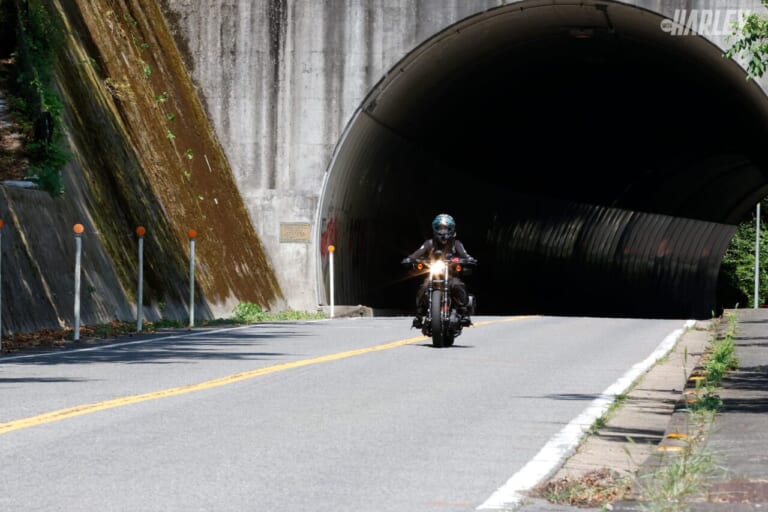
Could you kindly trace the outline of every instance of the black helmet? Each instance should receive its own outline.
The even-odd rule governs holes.
[[[456,225],[454,220],[449,214],[440,214],[435,217],[432,223],[433,234],[435,239],[441,243],[444,244],[456,237]]]

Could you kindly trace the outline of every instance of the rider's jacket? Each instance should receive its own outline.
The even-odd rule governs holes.
[[[418,249],[409,256],[410,259],[417,260],[434,257],[436,251],[443,251],[445,258],[450,259],[454,257],[458,257],[464,259],[473,259],[467,252],[462,243],[457,238],[448,243],[446,247],[441,247],[432,239],[427,239]]]

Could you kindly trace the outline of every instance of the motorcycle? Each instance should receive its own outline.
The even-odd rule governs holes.
[[[427,270],[429,275],[426,299],[428,303],[426,318],[423,323],[422,331],[425,336],[431,337],[433,346],[439,348],[452,346],[456,337],[462,333],[463,327],[468,326],[462,323],[460,316],[453,303],[449,285],[451,276],[469,272],[475,261],[456,258],[447,261],[442,254],[437,253],[434,260],[423,260],[415,263],[416,270],[420,271]],[[467,311],[470,315],[474,314],[476,301],[474,294],[468,294]]]

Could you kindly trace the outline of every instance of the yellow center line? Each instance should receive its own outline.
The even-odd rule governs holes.
[[[14,431],[54,422],[123,406],[205,390],[227,385],[274,373],[343,359],[391,349],[411,344],[427,339],[423,335],[389,343],[307,359],[289,362],[242,372],[195,384],[171,388],[142,394],[123,397],[95,403],[79,405],[4,423],[0,423],[0,435]],[[507,322],[529,317],[509,317],[503,319],[480,322],[474,325],[479,326],[503,322]]]

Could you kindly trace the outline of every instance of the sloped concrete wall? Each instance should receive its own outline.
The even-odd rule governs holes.
[[[67,187],[71,194],[66,198],[52,198],[44,192],[0,185],[0,217],[5,222],[2,229],[3,331],[7,334],[34,331],[44,327],[54,328],[72,325],[74,316],[74,285],[76,245],[73,229],[75,223],[84,223],[85,231],[82,237],[81,313],[82,324],[92,324],[117,319],[130,319],[136,315],[130,306],[130,298],[120,283],[111,260],[100,241],[87,213],[77,199],[83,199],[70,181]]]
[[[53,0],[42,4],[62,32],[56,63],[57,88],[64,106],[62,118],[72,161],[63,171],[65,194],[54,199],[39,191],[0,186],[0,216],[3,220],[3,334],[73,325],[75,244],[71,226],[78,222],[84,224],[81,305],[82,324],[135,319],[137,302],[149,321],[161,317],[180,320],[189,319],[189,229],[197,230],[195,289],[196,319],[230,316],[238,302],[253,302],[269,309],[283,309],[282,295],[248,215],[222,150],[209,124],[156,3],[133,0],[60,2]],[[146,227],[143,298],[136,297],[137,263],[135,227]]]

